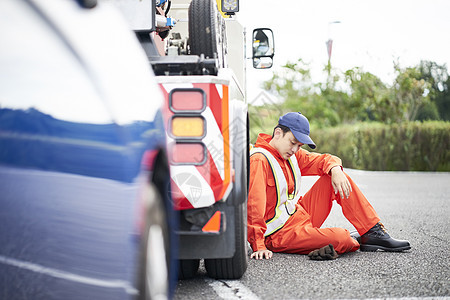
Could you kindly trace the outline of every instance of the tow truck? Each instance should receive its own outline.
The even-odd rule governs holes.
[[[128,1],[114,0],[115,4],[120,6],[146,53],[166,100],[163,113],[166,126],[171,175],[171,195],[175,209],[180,211],[178,234],[179,238],[179,278],[192,278],[197,272],[202,258],[209,277],[219,279],[238,279],[246,272],[248,260],[247,249],[247,206],[249,147],[249,121],[245,88],[246,44],[245,28],[238,22],[239,0],[142,0]],[[274,53],[274,40],[272,31],[268,28],[257,28],[252,31],[252,59],[254,68],[270,68],[272,64]],[[150,13],[155,15],[147,18]]]

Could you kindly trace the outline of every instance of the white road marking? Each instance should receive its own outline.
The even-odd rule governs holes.
[[[429,297],[411,297],[387,298],[368,298],[365,300],[446,300],[450,299],[450,297],[444,296],[431,296]]]
[[[213,288],[216,293],[221,299],[232,300],[238,299],[241,300],[260,300],[260,298],[256,295],[244,285],[237,280],[223,280],[205,279],[205,282],[209,284]],[[435,297],[410,297],[388,298],[369,298],[366,300],[431,300],[450,300],[450,297],[444,296],[437,296]]]
[[[243,284],[236,280],[221,280],[205,279],[206,282],[213,288],[216,293],[220,298],[230,300],[234,299],[255,300],[259,300],[259,297],[256,295]]]
[[[120,288],[125,290],[128,294],[132,295],[136,295],[139,293],[137,289],[132,286],[129,282],[122,280],[106,280],[88,277],[75,274],[51,268],[46,267],[36,264],[7,257],[0,255],[0,263],[1,263],[39,273],[54,277],[79,283],[101,287],[110,288]]]

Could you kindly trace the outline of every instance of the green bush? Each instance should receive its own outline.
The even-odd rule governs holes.
[[[411,171],[450,171],[450,122],[436,121],[428,121],[426,122],[409,122],[401,124],[388,125],[380,123],[362,123],[337,127],[312,130],[311,135],[317,146],[316,151],[322,153],[329,153],[334,154],[341,158],[345,167],[368,170]]]

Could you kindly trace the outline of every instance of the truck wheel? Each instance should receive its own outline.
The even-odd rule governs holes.
[[[154,184],[149,183],[148,190],[148,206],[145,230],[142,236],[140,256],[139,291],[139,299],[143,300],[156,299],[165,299],[169,297],[169,267],[170,263],[169,236],[168,226],[165,208],[160,195]]]
[[[180,260],[179,263],[179,279],[188,279],[193,278],[196,274],[198,270],[200,261],[199,259],[188,259],[184,260]]]
[[[213,58],[217,56],[219,63],[219,67],[225,67],[226,65],[225,59],[226,51],[226,39],[225,22],[221,15],[217,9],[217,5],[215,0],[192,0],[189,9],[189,36],[190,54],[195,55],[199,55],[203,54],[207,58]]]
[[[230,258],[218,259],[205,259],[205,267],[209,276],[216,279],[240,279],[247,269],[248,260],[246,248],[247,246],[246,242],[247,210],[246,211],[247,203],[245,202],[235,207],[235,248],[236,250],[234,256]]]

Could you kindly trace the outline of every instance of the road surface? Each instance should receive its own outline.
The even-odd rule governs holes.
[[[333,261],[311,261],[307,256],[275,253],[271,260],[250,260],[246,274],[239,280],[213,280],[208,278],[202,264],[196,278],[189,280],[179,280],[174,300],[225,299],[321,299],[402,298],[423,298],[450,299],[450,248],[449,244],[450,218],[450,173],[406,172],[375,172],[352,170],[345,170],[359,186],[376,210],[393,238],[406,239],[410,241],[412,249],[403,253],[374,252],[357,252],[343,255]],[[354,230],[353,226],[344,218],[339,206],[335,205],[323,227],[341,227]],[[303,193],[311,186],[317,177],[304,178],[302,180],[302,189]]]

